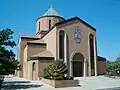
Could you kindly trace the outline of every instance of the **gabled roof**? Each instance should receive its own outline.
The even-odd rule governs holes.
[[[92,29],[92,30],[96,31],[96,29],[92,26],[84,21],[78,17],[75,17],[68,19],[57,23],[49,30],[48,31],[46,34],[41,37],[42,38],[48,34],[53,28],[60,25],[65,24],[72,21],[77,20],[78,20],[84,24],[85,25]]]
[[[74,20],[78,20],[93,30],[96,31],[96,29],[92,26],[84,21],[78,17],[74,17],[69,19],[56,23],[56,26],[63,24],[65,24],[69,22]]]

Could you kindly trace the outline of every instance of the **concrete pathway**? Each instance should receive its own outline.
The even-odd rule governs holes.
[[[80,83],[82,86],[83,87],[88,87],[88,89],[97,90],[120,90],[120,79],[116,79],[110,78],[103,76],[95,76],[97,77],[94,76],[92,77],[79,77],[75,79],[79,79]]]
[[[55,90],[53,89],[58,90],[69,90],[67,89],[72,90],[120,90],[120,80],[110,78],[102,76],[92,77],[85,77],[87,78],[81,77],[76,78],[74,79],[79,79],[80,83],[80,86],[76,87],[60,88],[53,88],[45,84],[40,81],[27,80],[22,78],[10,76],[6,76],[5,79],[4,83],[2,87],[2,90]]]

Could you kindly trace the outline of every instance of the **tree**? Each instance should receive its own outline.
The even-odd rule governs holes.
[[[116,61],[119,62],[120,62],[120,57],[117,57]]]
[[[118,58],[114,61],[107,61],[107,71],[109,74],[116,75],[118,74],[119,76],[120,72],[120,57],[116,57]]]
[[[4,29],[0,31],[0,75],[4,75],[13,74],[15,70],[17,70],[19,66],[19,62],[16,60],[15,59],[15,55],[12,50],[7,50],[7,48],[11,48],[10,49],[14,47],[15,45],[16,47],[15,41],[14,43],[13,38],[12,34],[13,36],[13,31],[10,29]]]
[[[113,72],[114,70],[114,64],[112,63],[115,63],[111,61],[107,61],[107,72]]]

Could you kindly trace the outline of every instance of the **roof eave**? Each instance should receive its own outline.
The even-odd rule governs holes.
[[[34,56],[35,57],[30,57],[28,60],[28,61],[33,60],[54,60],[54,57],[46,57]]]
[[[42,16],[37,18],[36,21],[36,22],[40,19],[46,17],[57,17],[63,19],[64,20],[66,19],[60,16],[50,15],[46,16]]]

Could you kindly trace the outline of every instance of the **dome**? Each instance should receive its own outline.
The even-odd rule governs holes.
[[[43,15],[36,20],[36,25],[37,23],[36,27],[37,26],[36,30],[36,34],[39,35],[40,35],[41,38],[46,32],[52,28],[55,24],[65,20],[60,14],[56,12],[54,8],[52,8],[52,5]]]
[[[56,11],[54,8],[51,7],[47,10],[48,11],[44,13],[41,17],[48,16],[54,16],[63,17],[57,12]]]

